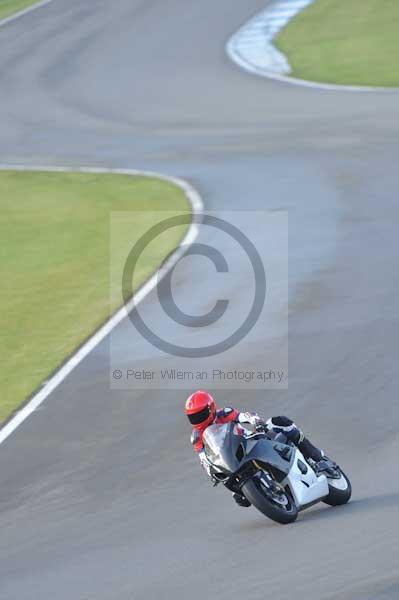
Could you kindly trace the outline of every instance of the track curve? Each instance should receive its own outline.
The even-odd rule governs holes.
[[[2,446],[0,454],[0,575],[2,600],[39,598],[115,600],[154,598],[202,598],[209,595],[219,600],[242,597],[291,599],[295,593],[308,600],[397,598],[397,555],[399,488],[392,472],[399,445],[396,364],[398,273],[397,245],[399,120],[396,94],[354,95],[292,88],[250,76],[228,62],[223,50],[227,38],[265,4],[257,0],[209,2],[106,0],[60,0],[0,30],[0,162],[87,164],[155,170],[190,179],[201,191],[208,208],[241,207],[244,196],[250,207],[284,208],[290,211],[290,383],[288,391],[219,394],[220,401],[265,413],[288,413],[343,465],[354,485],[353,502],[342,510],[319,506],[301,516],[295,525],[281,529],[252,510],[236,508],[224,490],[210,488],[189,448],[187,425],[181,412],[183,396],[166,388],[161,397],[149,392],[110,392],[108,344],[106,339]],[[123,322],[115,332],[122,357],[128,346]],[[254,362],[262,358],[264,339],[248,349]],[[181,284],[188,296],[194,284],[188,271]],[[151,318],[153,303],[150,296],[145,308]]]

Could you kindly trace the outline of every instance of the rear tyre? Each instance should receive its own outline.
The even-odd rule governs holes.
[[[251,504],[267,517],[281,524],[286,524],[294,522],[297,518],[298,514],[298,510],[294,502],[289,494],[285,492],[285,497],[287,502],[285,506],[281,506],[268,497],[261,487],[260,481],[257,477],[246,482],[242,487],[242,492]]]
[[[329,489],[329,495],[323,499],[323,502],[331,506],[336,506],[346,504],[350,500],[352,492],[351,484],[344,472],[340,471],[341,475],[340,479],[327,478]]]

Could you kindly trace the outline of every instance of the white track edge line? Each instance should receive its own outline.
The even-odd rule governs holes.
[[[29,401],[0,430],[0,445],[4,442],[40,405],[51,393],[100,342],[125,318],[130,310],[139,303],[154,289],[158,282],[177,262],[185,252],[187,245],[191,245],[198,235],[198,221],[197,215],[201,216],[204,208],[202,199],[196,189],[183,179],[162,174],[156,172],[127,169],[121,169],[84,167],[30,166],[0,164],[0,171],[10,170],[17,171],[31,171],[77,173],[116,174],[154,178],[171,183],[180,188],[185,195],[192,209],[193,220],[181,242],[163,266],[154,273],[133,296],[129,303],[119,309],[67,360]]]
[[[241,54],[237,47],[239,44],[239,36],[243,35],[248,26],[254,24],[259,16],[260,18],[264,11],[258,14],[260,15],[256,15],[239,28],[228,40],[225,47],[225,50],[229,58],[236,64],[247,72],[269,79],[302,87],[328,91],[332,91],[357,92],[398,93],[399,88],[395,87],[371,86],[363,86],[339,84],[333,84],[306,80],[289,76],[290,75],[279,74],[257,66],[245,59]]]
[[[53,0],[43,0],[41,1],[13,14],[5,18],[0,20],[0,27],[1,27],[18,19],[23,16],[28,14],[53,2]]]

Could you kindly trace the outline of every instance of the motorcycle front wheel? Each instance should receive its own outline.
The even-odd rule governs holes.
[[[293,500],[289,494],[285,492],[281,493],[279,499],[275,498],[264,489],[259,478],[256,477],[247,481],[242,487],[242,491],[245,496],[253,506],[270,519],[281,524],[286,524],[294,522],[297,518],[298,514],[298,510]]]

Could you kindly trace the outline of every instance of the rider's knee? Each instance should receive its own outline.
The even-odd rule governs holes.
[[[299,443],[300,443],[303,437],[302,433],[291,419],[285,416],[276,416],[269,419],[267,423],[270,428],[277,433],[282,433],[292,442],[297,445]]]

